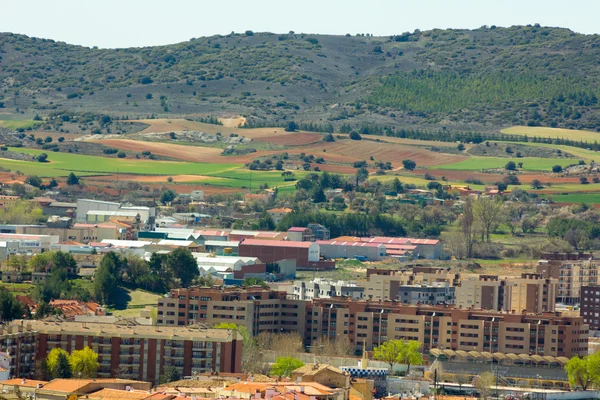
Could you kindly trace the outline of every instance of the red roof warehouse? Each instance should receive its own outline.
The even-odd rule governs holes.
[[[319,262],[320,256],[319,244],[312,242],[278,241],[268,240],[244,239],[239,246],[239,256],[248,257],[257,257],[264,263],[276,262],[287,259],[295,259],[297,268],[308,268],[311,263]]]

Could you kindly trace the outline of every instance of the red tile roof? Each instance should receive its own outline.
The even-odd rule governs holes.
[[[309,229],[306,227],[292,227],[288,229],[288,232],[304,232]]]
[[[267,240],[250,239],[246,239],[240,242],[240,246],[248,245],[249,246],[254,246],[277,247],[286,247],[290,248],[294,247],[299,248],[309,248],[313,242],[303,242],[289,241]]]
[[[316,243],[326,245],[350,246],[355,247],[373,247],[386,246],[385,244],[381,243],[358,242],[352,241],[348,241],[328,240],[324,240],[320,241],[316,241]]]

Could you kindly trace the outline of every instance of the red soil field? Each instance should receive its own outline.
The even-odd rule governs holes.
[[[403,159],[412,159],[419,165],[424,166],[456,163],[464,160],[468,157],[458,155],[439,153],[434,152],[421,148],[397,144],[385,143],[380,143],[368,141],[357,141],[345,140],[332,143],[321,143],[317,145],[306,146],[304,149],[307,153],[309,148],[320,149],[327,148],[327,154],[333,153],[342,155],[352,157],[356,160],[367,160],[371,157],[378,161],[390,161],[396,166],[400,166]]]
[[[322,140],[323,136],[317,133],[299,133],[284,134],[275,136],[275,135],[254,138],[254,140],[275,144],[291,146],[306,145],[319,142]]]

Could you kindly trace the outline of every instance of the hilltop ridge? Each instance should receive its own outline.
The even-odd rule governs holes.
[[[388,37],[253,33],[197,38],[173,45],[124,49],[97,49],[8,33],[0,33],[0,107],[0,114],[25,113],[31,115],[67,110],[145,117],[151,114],[159,116],[246,116],[249,126],[282,126],[291,120],[303,123],[359,128],[364,125],[393,126],[441,126],[467,130],[492,130],[511,125],[547,126],[594,130],[600,129],[598,98],[600,89],[600,36],[578,34],[566,29],[535,26],[485,27],[474,30],[445,30],[417,31]]]

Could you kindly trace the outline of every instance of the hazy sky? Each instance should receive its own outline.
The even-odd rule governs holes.
[[[282,33],[292,30],[296,32],[340,34],[371,33],[375,35],[388,35],[416,29],[447,28],[475,28],[485,25],[511,26],[538,23],[543,25],[566,27],[580,33],[600,33],[600,0],[594,0],[324,0],[81,0],[0,0],[0,31],[53,39],[86,46],[113,47],[145,46],[180,42],[196,37],[249,30]]]

